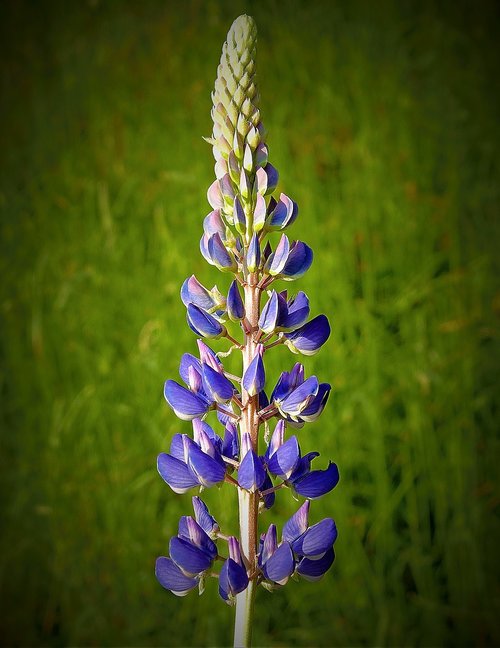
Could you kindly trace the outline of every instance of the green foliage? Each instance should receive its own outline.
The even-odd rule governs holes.
[[[312,522],[331,514],[339,526],[336,565],[319,584],[293,583],[278,593],[258,592],[255,645],[495,645],[499,597],[496,574],[499,500],[495,496],[499,292],[493,278],[498,271],[498,106],[496,55],[498,8],[494,3],[332,2],[94,2],[83,3],[2,2],[1,235],[1,472],[2,535],[0,550],[1,638],[7,645],[225,645],[230,641],[233,611],[215,599],[216,580],[207,583],[208,595],[177,599],[159,587],[152,570],[189,498],[175,496],[155,473],[156,454],[167,447],[172,433],[190,428],[176,419],[161,398],[164,378],[175,377],[181,352],[196,348],[178,294],[182,280],[194,271],[210,287],[216,276],[197,252],[202,220],[209,210],[204,194],[213,177],[210,147],[200,138],[210,134],[210,94],[223,38],[233,18],[245,11],[255,17],[259,29],[258,74],[272,163],[281,171],[280,187],[299,203],[300,215],[290,234],[313,246],[316,262],[301,284],[317,311],[333,317],[333,334],[322,354],[305,360],[307,371],[333,383],[335,392],[322,418],[302,432],[303,450],[318,448],[340,466],[341,482],[333,495],[312,505]],[[231,491],[207,492],[207,503],[222,524],[233,526]],[[293,359],[285,348],[276,350],[271,379]],[[276,515],[282,520],[292,513],[294,503],[277,495]]]

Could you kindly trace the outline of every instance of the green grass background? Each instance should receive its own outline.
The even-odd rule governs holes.
[[[280,187],[299,203],[300,215],[290,234],[312,245],[316,262],[299,286],[311,296],[312,313],[326,312],[333,322],[333,334],[320,355],[305,360],[307,371],[333,383],[334,391],[322,419],[299,432],[303,450],[317,449],[338,463],[342,481],[332,494],[312,504],[312,522],[332,514],[339,528],[336,565],[319,584],[292,582],[278,593],[258,592],[254,643],[259,646],[427,646],[498,645],[499,592],[498,579],[498,334],[499,180],[498,5],[493,2],[360,1],[220,2],[116,1],[32,2],[4,1],[0,8],[2,92],[0,127],[1,171],[0,187],[1,445],[0,641],[5,645],[201,646],[230,644],[233,611],[216,597],[216,582],[210,578],[205,595],[177,599],[160,587],[152,574],[155,556],[165,554],[179,516],[190,509],[190,497],[174,495],[155,472],[156,454],[167,449],[172,433],[190,430],[175,418],[162,398],[163,380],[176,376],[180,353],[196,349],[178,293],[183,279],[194,271],[204,283],[227,289],[228,279],[205,264],[197,248],[203,218],[209,210],[204,193],[214,177],[210,147],[200,137],[211,133],[210,96],[223,39],[233,19],[243,11],[254,16],[259,28],[258,73],[272,161],[281,172]],[[219,521],[234,532],[233,494],[211,489],[206,498]],[[263,522],[286,520],[298,504],[281,492],[276,506]],[[281,348],[269,359],[270,382],[296,359]]]

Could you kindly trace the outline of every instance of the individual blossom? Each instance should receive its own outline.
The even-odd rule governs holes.
[[[229,604],[234,604],[235,596],[247,588],[249,581],[246,569],[243,560],[238,539],[231,535],[228,539],[228,544],[229,556],[222,566],[219,576],[219,595]]]
[[[212,566],[217,554],[217,547],[207,531],[219,527],[210,515],[206,506],[200,498],[193,498],[193,506],[195,513],[195,518],[188,516],[182,516],[179,522],[178,535],[170,539],[169,548],[170,557],[161,556],[157,559],[155,571],[158,580],[162,586],[178,596],[183,596],[199,585],[203,576]]]

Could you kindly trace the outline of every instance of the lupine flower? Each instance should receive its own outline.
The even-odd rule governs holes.
[[[196,521],[209,537],[214,538],[219,530],[219,526],[215,519],[210,515],[207,505],[197,496],[193,496],[192,501]]]
[[[276,526],[271,524],[267,532],[261,536],[261,545],[258,557],[258,564],[262,571],[266,579],[280,585],[284,585],[294,570],[295,566],[294,558],[291,546],[286,540],[278,545],[277,538]]]
[[[229,604],[233,603],[235,596],[246,589],[248,585],[248,577],[241,554],[239,543],[236,537],[232,536],[228,538],[229,558],[224,562],[219,575],[219,594]]]
[[[303,365],[297,363],[291,372],[282,372],[274,390],[271,395],[271,399],[275,404],[280,415],[292,423],[299,424],[316,420],[322,412],[328,399],[331,387],[328,383],[319,383],[314,375],[304,381]]]
[[[191,303],[208,312],[215,310],[223,311],[225,306],[225,301],[215,285],[210,291],[202,285],[193,274],[191,277],[187,278],[183,284],[181,290],[181,298],[186,307]]]
[[[254,358],[245,372],[242,382],[243,386],[250,396],[255,396],[263,390],[265,383],[265,371],[262,357],[263,351],[263,345],[257,345],[257,346]]]
[[[194,578],[186,576],[182,571],[170,558],[162,556],[156,560],[155,573],[157,579],[164,588],[169,590],[177,596],[184,596],[198,585],[198,580]]]
[[[210,401],[203,395],[199,393],[195,393],[183,387],[173,380],[166,380],[164,388],[164,394],[165,398],[178,417],[183,420],[189,420],[204,415],[210,408]]]
[[[283,229],[291,225],[295,220],[298,214],[298,208],[296,203],[283,193],[281,193],[278,201],[271,199],[269,206],[269,215],[266,221],[266,229],[270,231]]]
[[[286,263],[280,275],[283,280],[294,280],[302,277],[312,264],[313,257],[313,253],[310,247],[306,244],[300,241],[294,241],[290,247],[290,251],[288,255]]]
[[[328,320],[325,315],[319,315],[311,321],[290,333],[285,334],[286,342],[287,346],[295,353],[299,352],[305,355],[312,355],[318,352],[320,348],[326,341],[330,334],[330,328]]]
[[[330,492],[340,480],[337,465],[330,461],[325,469],[310,469],[319,452],[302,453],[297,436],[284,437],[288,426],[298,428],[320,416],[327,402],[331,387],[314,376],[306,378],[303,365],[297,362],[290,371],[283,371],[268,399],[265,389],[266,373],[264,359],[271,348],[282,343],[294,353],[315,354],[330,336],[328,319],[322,314],[309,321],[310,308],[308,296],[300,290],[293,296],[272,286],[276,280],[292,281],[301,277],[310,268],[314,255],[307,243],[290,239],[283,231],[293,224],[299,212],[296,203],[285,194],[273,197],[280,176],[269,160],[269,150],[259,108],[255,72],[256,27],[252,18],[242,15],[232,25],[223,48],[212,98],[213,132],[209,138],[215,161],[215,179],[206,193],[211,212],[204,218],[200,250],[207,263],[232,276],[222,294],[217,287],[207,288],[192,274],[181,286],[181,298],[186,307],[188,324],[197,337],[199,356],[184,352],[178,370],[184,385],[172,380],[165,381],[164,396],[179,419],[192,422],[192,434],[174,433],[169,450],[158,455],[158,473],[176,494],[230,482],[238,490],[240,537],[224,535],[199,496],[192,497],[194,516],[181,516],[177,534],[169,542],[169,555],[156,560],[156,575],[161,585],[179,597],[198,587],[201,594],[204,580],[221,557],[216,543],[227,542],[227,555],[218,575],[220,597],[229,604],[236,604],[235,646],[248,646],[255,583],[272,590],[284,585],[293,574],[312,580],[320,579],[333,563],[336,527],[331,517],[308,525],[309,501]],[[258,535],[258,512],[269,510],[287,487],[306,500],[284,526],[280,543],[275,524],[269,522],[267,532]],[[241,350],[244,368],[238,377],[227,372],[220,358]],[[259,455],[260,429],[263,423],[267,432],[272,417],[277,421],[264,453]],[[216,354],[203,339],[229,339],[231,348]],[[208,418],[213,410],[222,428],[218,435]],[[282,233],[274,248],[267,237],[274,230]],[[239,329],[240,340],[233,336],[234,329]],[[261,290],[268,296],[261,305]]]
[[[263,485],[266,475],[262,460],[253,449],[249,435],[245,432],[242,439],[242,446],[241,453],[243,457],[238,470],[238,482],[241,487],[251,492],[254,492]]]
[[[259,320],[259,327],[265,334],[270,334],[276,331],[280,326],[280,322],[285,315],[286,303],[284,299],[277,292],[273,290],[269,299],[262,311]]]
[[[237,321],[243,319],[245,315],[245,309],[238,286],[237,280],[233,280],[231,284],[228,292],[227,301],[227,311],[229,318],[233,321]]]
[[[256,271],[260,264],[261,255],[260,246],[257,234],[254,233],[252,237],[248,248],[247,257],[247,267],[248,271],[252,273]]]
[[[283,528],[283,542],[288,542],[291,546],[296,558],[296,573],[311,581],[320,579],[332,565],[334,557],[333,545],[337,537],[337,530],[334,521],[330,518],[326,518],[312,527],[308,527],[309,501],[306,501],[286,523]]]
[[[187,322],[194,333],[203,337],[210,338],[218,338],[226,334],[226,329],[224,325],[220,323],[217,319],[199,307],[192,303],[189,303],[187,307]]]
[[[211,443],[209,448],[203,450],[198,444],[185,434],[173,436],[169,454],[161,453],[158,457],[157,469],[164,481],[177,493],[183,493],[195,486],[209,487],[223,481],[226,471],[225,464],[215,446]]]
[[[329,492],[337,485],[339,478],[337,466],[331,462],[326,470],[310,470],[311,462],[319,453],[312,452],[302,456],[299,444],[296,436],[291,436],[284,444],[279,437],[274,439],[273,449],[266,454],[267,468],[270,473],[282,479],[285,483],[293,488],[295,492],[309,499],[315,499]],[[281,436],[281,430],[277,433]]]

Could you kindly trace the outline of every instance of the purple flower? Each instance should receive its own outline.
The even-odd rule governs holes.
[[[259,320],[259,327],[265,334],[270,334],[276,331],[280,326],[281,321],[286,315],[287,305],[283,297],[273,290],[268,301],[262,310]]]
[[[241,452],[243,457],[238,470],[238,482],[241,487],[251,492],[254,492],[261,487],[265,480],[266,476],[266,472],[264,468],[262,460],[255,452],[251,446],[250,436],[246,433],[243,435]]]
[[[337,537],[337,531],[335,523],[331,518],[326,518],[311,527],[308,526],[308,517],[310,504],[307,500],[286,523],[283,528],[283,542],[288,542],[291,546],[297,562],[296,572],[308,580],[317,580],[322,577],[332,564],[334,559],[333,545]]]
[[[238,321],[243,319],[245,315],[245,309],[238,286],[237,280],[233,280],[231,284],[228,292],[227,301],[227,311],[229,318],[233,321]]]
[[[281,274],[287,262],[290,250],[290,244],[287,236],[283,234],[275,250],[266,261],[265,270],[270,276],[276,276]]]
[[[166,380],[164,388],[164,394],[165,398],[178,417],[183,420],[191,420],[205,414],[210,408],[211,404],[209,400],[201,394],[197,394],[183,387],[173,380]]]
[[[287,306],[286,313],[280,321],[280,327],[285,330],[294,330],[301,326],[306,321],[310,311],[309,304],[309,299],[305,293],[301,291],[299,291],[296,296],[287,301]],[[286,299],[286,291],[280,294]]]
[[[222,301],[218,301],[213,297],[217,292],[215,288],[210,291],[202,285],[194,275],[191,276],[184,281],[181,290],[181,298],[186,307],[191,303],[206,311],[219,308],[224,305]]]
[[[320,497],[333,489],[339,481],[338,467],[330,461],[328,468],[324,470],[310,471],[311,461],[319,454],[315,452],[309,453],[302,458],[300,447],[295,435],[283,443],[281,429],[277,427],[270,443],[266,454],[267,468],[270,473],[282,479],[299,494],[309,499],[314,499]]]
[[[298,362],[290,372],[282,372],[270,398],[275,404],[281,416],[294,425],[299,425],[316,420],[322,412],[328,399],[331,387],[328,383],[318,383],[317,378],[313,376],[304,381],[303,366]]]
[[[175,595],[180,597],[184,596],[198,585],[198,580],[194,578],[186,576],[178,566],[168,557],[161,556],[156,560],[155,573],[157,579],[164,588],[169,590]]]
[[[234,536],[230,536],[228,540],[229,558],[224,562],[219,575],[219,594],[228,604],[232,604],[236,595],[246,589],[248,585],[248,576],[242,558],[238,540]]]
[[[258,556],[258,564],[261,569],[264,576],[267,580],[280,585],[285,585],[295,568],[295,563],[293,553],[289,543],[284,541],[278,545],[277,538],[276,526],[271,524],[266,533],[261,536],[260,550]]]
[[[219,526],[215,519],[210,515],[207,505],[197,496],[193,496],[192,501],[196,521],[209,537],[214,538],[219,530]]]
[[[325,315],[319,315],[304,325],[290,333],[285,333],[286,342],[287,346],[295,353],[299,352],[305,355],[312,355],[318,352],[320,348],[326,341],[330,334],[330,328],[328,320]]]
[[[194,333],[203,337],[210,338],[218,338],[226,334],[226,328],[214,317],[194,304],[190,302],[187,307],[187,322]]]
[[[299,478],[294,480],[292,474],[292,484],[294,489],[298,494],[310,499],[316,499],[329,492],[336,486],[339,480],[339,473],[336,463],[330,462],[327,469],[311,471]]]
[[[234,386],[229,379],[226,378],[223,373],[217,371],[207,364],[203,363],[202,366],[202,382],[204,391],[211,400],[220,403],[224,403],[230,401],[235,392]]]
[[[298,214],[298,208],[296,203],[283,193],[281,193],[278,202],[274,201],[271,211],[266,223],[266,228],[269,230],[279,230],[289,226],[294,222]]]
[[[257,345],[255,356],[245,372],[243,377],[242,384],[243,386],[250,396],[254,396],[263,390],[265,383],[265,371],[262,358],[263,350],[263,345]]]
[[[254,233],[250,241],[246,257],[247,266],[248,272],[255,272],[260,265],[261,255],[259,240],[257,234]]]
[[[287,261],[281,273],[282,278],[286,280],[293,280],[299,278],[304,275],[311,265],[313,258],[313,253],[310,247],[300,241],[295,241],[291,246]]]
[[[181,494],[196,486],[202,486],[209,487],[224,480],[226,470],[225,465],[215,445],[210,443],[205,447],[206,451],[202,450],[198,444],[187,436],[188,435],[174,435],[170,449],[170,454],[162,453],[158,456],[157,468],[159,473],[166,483],[177,493]]]

